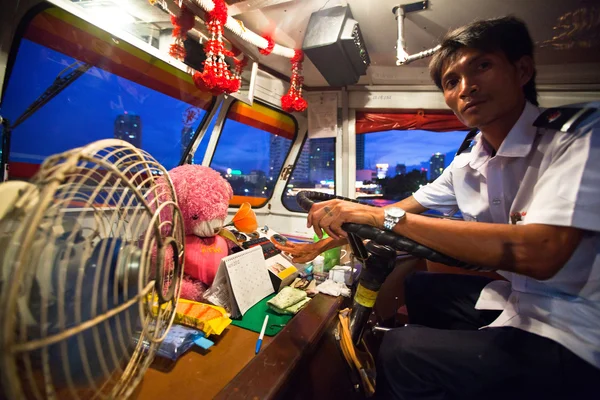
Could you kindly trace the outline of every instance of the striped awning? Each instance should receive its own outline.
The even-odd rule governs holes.
[[[253,127],[291,140],[295,139],[297,129],[295,120],[290,116],[280,111],[255,103],[251,106],[238,101],[233,104],[228,113],[228,118]]]

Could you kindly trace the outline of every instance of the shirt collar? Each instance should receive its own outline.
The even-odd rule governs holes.
[[[471,158],[469,164],[472,168],[477,170],[491,157],[491,152],[483,139],[481,131],[479,132],[473,140],[475,143],[472,148],[471,153]]]
[[[529,154],[533,143],[537,134],[537,128],[533,124],[539,115],[540,111],[539,108],[527,101],[525,107],[520,117],[508,134],[497,151],[497,155],[508,157],[523,157]]]
[[[533,123],[540,113],[539,108],[527,101],[525,107],[521,115],[504,140],[496,154],[497,156],[512,157],[523,157],[530,153],[532,145],[537,134],[537,128],[533,126]],[[492,149],[484,140],[480,131],[474,139],[475,143],[471,151],[471,159],[469,164],[473,169],[478,169],[491,157]]]

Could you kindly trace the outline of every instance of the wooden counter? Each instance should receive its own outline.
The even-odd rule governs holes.
[[[254,351],[258,334],[254,332],[230,325],[220,337],[214,337],[216,344],[206,351],[195,347],[175,362],[157,357],[152,366],[146,373],[143,380],[132,397],[134,399],[146,400],[193,399],[211,399],[255,357]],[[264,336],[263,349],[267,347],[274,338]]]
[[[168,360],[157,358],[132,396],[133,399],[147,400],[158,399],[162,400],[199,399],[265,399],[274,398],[284,392],[301,361],[305,363],[313,354],[323,335],[335,322],[343,299],[324,295],[317,295],[303,310],[290,321],[286,327],[273,338],[265,337],[261,351],[255,356],[254,351],[258,333],[231,326],[217,339],[215,345],[206,351],[192,350],[173,363]]]

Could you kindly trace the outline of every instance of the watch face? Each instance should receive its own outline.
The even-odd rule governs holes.
[[[386,213],[390,216],[394,218],[401,218],[405,215],[405,211],[402,209],[396,207],[393,207],[386,209]]]

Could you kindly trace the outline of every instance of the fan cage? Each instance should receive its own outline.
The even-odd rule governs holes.
[[[120,398],[129,396],[138,384],[173,321],[183,272],[184,228],[173,185],[165,169],[147,153],[123,141],[110,139],[93,143],[87,146],[50,157],[43,163],[30,188],[16,201],[8,215],[0,223],[0,245],[6,249],[0,259],[2,270],[0,323],[2,385],[7,398],[61,399]]]

